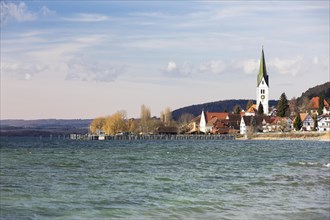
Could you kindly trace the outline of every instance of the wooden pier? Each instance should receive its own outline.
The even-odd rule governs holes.
[[[97,140],[235,140],[235,135],[233,134],[228,134],[206,135],[200,134],[194,135],[184,135],[186,134],[178,135],[168,135],[164,134],[156,135],[112,135],[100,137],[96,135],[77,135],[74,134],[70,135],[71,140],[72,139]]]

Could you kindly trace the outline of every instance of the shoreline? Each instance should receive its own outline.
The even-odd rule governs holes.
[[[277,133],[263,133],[253,134],[251,138],[236,138],[236,140],[285,140],[298,140],[317,141],[329,141],[330,143],[330,133],[329,131],[327,132],[303,132]]]

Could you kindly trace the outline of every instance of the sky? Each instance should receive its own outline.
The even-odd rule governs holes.
[[[39,119],[43,118],[72,119],[83,119],[109,115],[122,110],[127,111],[127,117],[139,117],[141,105],[149,106],[152,115],[159,116],[161,111],[167,107],[173,110],[185,106],[227,99],[256,99],[256,85],[262,46],[264,50],[270,86],[270,99],[278,99],[284,91],[289,99],[299,96],[309,88],[329,81],[329,1],[157,1],[35,1],[1,1],[1,119]]]

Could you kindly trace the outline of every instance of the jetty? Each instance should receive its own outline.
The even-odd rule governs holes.
[[[161,134],[139,135],[110,135],[102,136],[87,134],[88,135],[75,134],[71,134],[69,139],[78,140],[133,140],[186,140],[235,140],[235,135],[233,134],[211,134],[207,135],[203,134],[189,134],[191,135],[183,134],[176,135],[172,134]]]

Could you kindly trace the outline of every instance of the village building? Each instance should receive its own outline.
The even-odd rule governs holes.
[[[267,132],[271,131],[269,130],[271,122],[271,117],[267,116],[244,116],[241,118],[240,127],[240,134],[242,134],[242,135],[246,134],[250,131],[255,132]]]
[[[269,111],[269,77],[267,73],[266,66],[266,64],[264,56],[264,51],[262,48],[262,52],[260,62],[259,73],[257,77],[256,99],[256,108],[258,111],[259,105],[262,105],[263,107],[263,111],[265,115],[268,115]]]
[[[247,116],[255,116],[257,113],[257,106],[258,105],[254,104],[248,109],[247,110],[244,115]]]
[[[222,120],[229,119],[228,114],[230,113],[222,112],[204,112],[204,109],[201,114],[201,116],[199,124],[199,131],[205,133],[211,132],[213,127],[217,120]]]
[[[302,130],[306,131],[310,131],[314,129],[314,120],[310,114],[306,113],[300,113],[300,117],[302,122]]]
[[[157,127],[154,132],[154,134],[161,134],[170,135],[174,135],[178,134],[178,129],[177,127],[169,126],[159,126],[161,127]]]
[[[230,131],[229,124],[229,120],[226,120],[216,119],[210,132],[213,134],[228,134]]]
[[[229,114],[228,117],[228,124],[230,131],[230,133],[239,133],[240,129],[240,125],[241,117],[244,115],[242,114]]]
[[[200,131],[199,124],[200,126],[201,115],[200,115],[196,117],[191,120],[188,126],[189,130],[189,131],[186,133],[191,134],[199,133]]]
[[[319,97],[313,97],[309,102],[307,105],[307,109],[310,113],[312,115],[316,114],[317,115],[318,115],[319,101]],[[325,99],[324,101],[324,108],[321,110],[323,110],[323,114],[329,114],[329,104]]]
[[[325,106],[323,109],[323,114],[325,115],[330,114],[330,107],[328,107],[328,110]]]
[[[323,114],[325,115],[318,116],[318,130],[319,132],[326,131],[330,131],[330,114]]]
[[[293,120],[289,117],[271,117],[271,124],[269,130],[269,131],[276,132],[288,132],[293,130]]]

